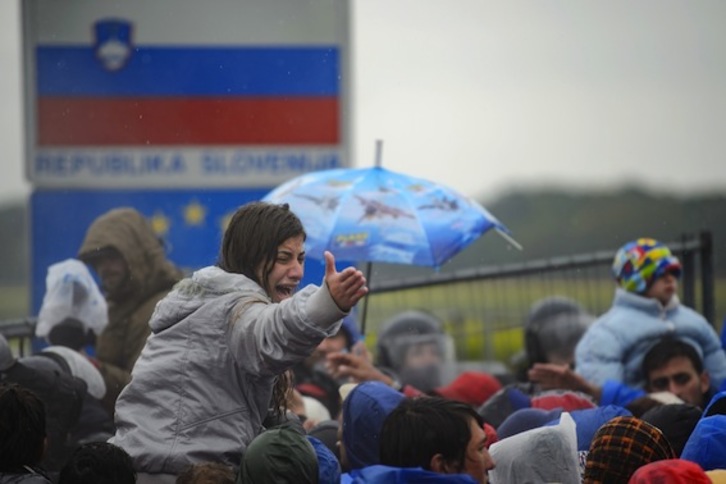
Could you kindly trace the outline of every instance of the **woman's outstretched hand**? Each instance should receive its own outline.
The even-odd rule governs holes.
[[[325,251],[324,255],[325,259],[325,282],[332,297],[340,309],[347,312],[351,310],[361,298],[368,293],[365,277],[361,271],[353,267],[349,267],[340,272],[338,272],[335,266],[335,258],[331,252]]]

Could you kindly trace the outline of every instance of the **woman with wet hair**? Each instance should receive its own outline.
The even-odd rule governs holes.
[[[124,448],[131,456],[138,474],[138,482],[170,483],[188,466],[199,462],[216,461],[237,468],[248,444],[263,430],[263,423],[269,414],[283,415],[289,382],[280,377],[293,365],[308,356],[323,339],[336,333],[343,318],[367,291],[363,274],[352,266],[338,273],[332,253],[325,252],[325,276],[321,287],[311,285],[296,291],[303,277],[305,232],[299,218],[285,205],[254,202],[243,206],[233,215],[223,238],[218,264],[195,272],[191,277],[180,282],[157,306],[150,323],[152,332],[132,373],[132,382],[120,395],[116,408],[117,433],[111,442]]]

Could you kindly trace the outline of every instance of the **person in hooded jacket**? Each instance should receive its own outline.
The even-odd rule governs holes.
[[[718,392],[713,398],[703,413],[685,444],[680,457],[698,464],[705,470],[726,469],[726,392]]]
[[[343,398],[341,417],[342,421],[338,431],[339,443],[339,456],[343,470],[348,471],[379,464],[380,460],[379,449],[381,430],[386,417],[406,398],[402,394],[384,383],[376,381],[369,381],[358,384],[346,384],[341,387],[341,396],[349,391]]]
[[[150,332],[149,321],[156,305],[182,277],[182,273],[166,256],[163,244],[143,215],[133,208],[124,207],[111,210],[97,218],[89,227],[78,252],[78,258],[96,271],[108,305],[108,324],[97,338],[94,362],[102,374],[107,390],[103,400],[104,407],[113,416],[115,402],[120,392],[130,382],[130,374]]]
[[[312,444],[305,436],[289,426],[279,426],[265,431],[256,437],[249,445],[244,455],[236,482],[238,484],[264,484],[268,483],[291,484],[318,484],[319,476],[319,465],[316,452]]]
[[[152,332],[134,368],[131,383],[121,392],[116,407],[117,432],[110,442],[123,448],[132,456],[140,483],[173,483],[177,475],[190,465],[200,462],[220,462],[238,469],[249,443],[264,430],[263,423],[269,415],[285,415],[290,386],[289,378],[280,378],[295,364],[307,357],[322,340],[338,331],[342,319],[367,292],[362,272],[352,267],[337,272],[333,254],[325,252],[325,274],[322,286],[311,285],[296,291],[304,275],[305,231],[298,217],[286,205],[252,202],[239,208],[232,216],[223,237],[218,265],[200,269],[182,281],[158,304],[151,321]]]

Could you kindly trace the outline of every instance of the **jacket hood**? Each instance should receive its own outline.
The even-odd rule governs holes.
[[[694,463],[683,459],[668,459],[654,462],[645,465],[636,470],[628,482],[628,484],[646,484],[657,483],[680,484],[711,484],[711,480],[701,467]]]
[[[320,440],[307,434],[306,438],[312,445],[315,451],[317,457],[319,473],[318,476],[318,484],[337,484],[340,482],[341,474],[341,467],[338,459],[332,451]]]
[[[595,434],[600,427],[607,422],[612,419],[619,416],[632,416],[631,412],[623,407],[615,405],[609,405],[590,409],[575,410],[569,413],[576,425],[576,430],[578,451],[587,451]],[[546,425],[553,425],[558,424],[560,420],[553,420]]]
[[[181,278],[181,272],[170,262],[166,259],[165,251],[162,241],[158,238],[145,218],[133,208],[119,208],[110,211],[96,219],[89,227],[78,253],[78,258],[87,263],[91,262],[95,256],[101,255],[105,249],[113,248],[122,255],[128,266],[129,278],[125,286],[119,292],[124,294],[124,299],[141,300],[159,291],[170,287]],[[110,300],[114,300],[114,295],[106,295]]]
[[[531,429],[501,440],[490,447],[490,452],[496,466],[489,471],[492,482],[503,483],[528,482],[557,482],[565,484],[580,484],[580,476],[576,437],[575,423],[568,413],[563,413],[560,417],[558,425]]]
[[[280,483],[301,484],[318,482],[318,465],[316,453],[312,445],[303,435],[288,427],[280,427],[265,431],[256,437],[247,448],[244,455],[240,472],[241,482],[248,484]]]
[[[382,383],[369,381],[357,385],[348,395],[343,403],[343,443],[351,469],[357,469],[379,463],[379,439],[384,420],[390,413],[405,398],[401,393]]]
[[[422,483],[420,484],[433,483],[468,484],[475,484],[477,481],[467,474],[441,474],[419,468],[402,468],[379,465],[375,465],[354,470],[342,476],[341,483],[364,484],[388,484],[392,483],[405,484]]]
[[[178,322],[194,312],[213,298],[243,292],[253,295],[263,301],[269,303],[269,298],[259,285],[244,275],[229,273],[216,266],[210,266],[194,272],[190,278],[182,279],[164,299],[159,302],[151,319],[150,324],[153,333],[158,333]]]
[[[719,392],[710,402],[686,443],[680,458],[698,463],[704,470],[726,469],[726,392]]]

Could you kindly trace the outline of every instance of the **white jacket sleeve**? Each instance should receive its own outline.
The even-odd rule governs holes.
[[[326,337],[336,334],[346,313],[339,308],[328,291],[327,287],[324,283],[321,287],[310,285],[300,291],[290,298],[279,303],[273,303],[268,299],[260,295],[243,296],[234,306],[230,314],[229,329],[229,343],[230,351],[241,369],[247,372],[263,376],[276,375],[310,355],[316,346]]]

